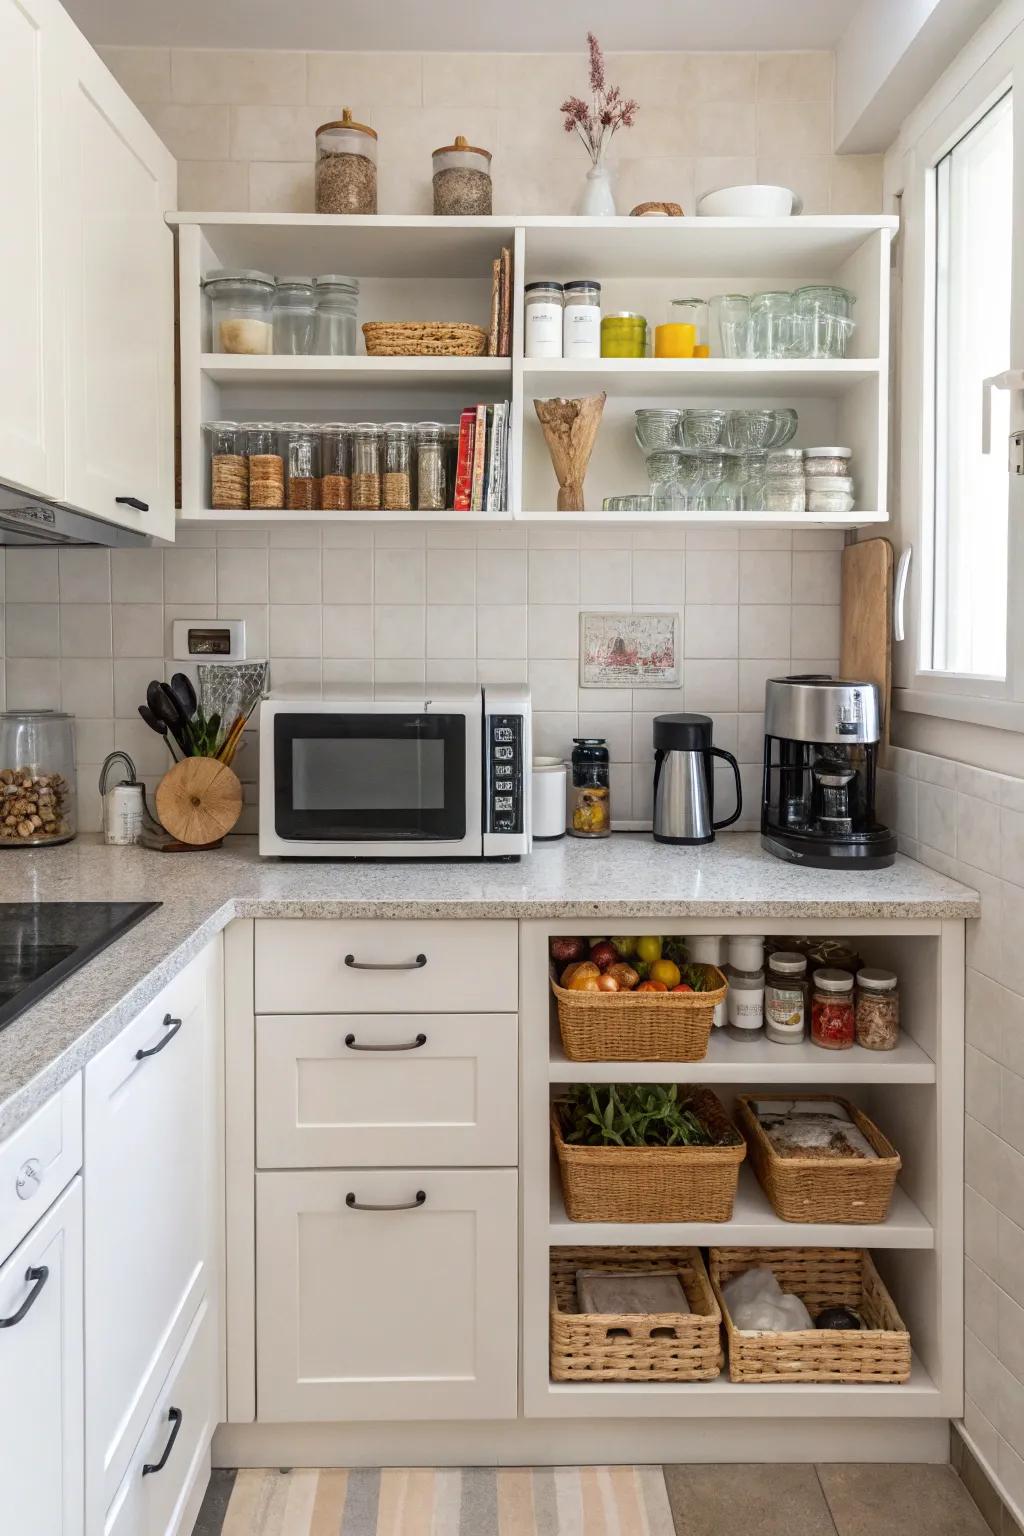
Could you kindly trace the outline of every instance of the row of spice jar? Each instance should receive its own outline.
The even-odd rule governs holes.
[[[263,509],[361,511],[444,511],[452,505],[459,426],[435,421],[374,423],[245,423],[218,421],[205,424],[210,454],[210,506],[216,510]]]
[[[341,119],[320,125],[316,130],[315,200],[317,213],[340,214],[375,214],[377,210],[377,178],[378,134],[371,126],[354,121],[351,111],[345,107]],[[432,152],[433,186],[433,210],[435,215],[458,216],[490,215],[492,211],[491,152],[469,144],[461,134],[451,143]]]
[[[277,276],[254,269],[214,269],[203,278],[202,289],[210,304],[213,351],[251,355],[311,355],[350,356],[356,354],[358,279],[338,274],[316,276]]]
[[[601,284],[590,279],[576,279],[564,284],[547,280],[525,284],[524,354],[528,359],[563,358],[641,358],[647,356],[649,327],[646,316],[627,310],[601,314]],[[707,357],[707,301],[698,299],[676,299],[669,302],[669,321],[654,328],[655,356],[667,358]]]

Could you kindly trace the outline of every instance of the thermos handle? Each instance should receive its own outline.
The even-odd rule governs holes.
[[[733,755],[722,749],[711,746],[710,751],[711,755],[722,759],[730,764],[734,773],[736,793],[736,808],[732,815],[727,818],[712,823],[713,829],[717,830],[727,827],[739,819],[742,811],[742,798],[740,772],[738,764]]]
[[[655,748],[654,755],[655,764],[653,786],[653,794],[656,800],[658,785],[663,762],[665,754],[663,749],[659,748]]]

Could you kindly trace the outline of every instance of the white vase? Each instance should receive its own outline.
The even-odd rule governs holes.
[[[604,161],[599,161],[587,172],[580,200],[578,211],[581,216],[602,217],[612,217],[617,214],[612,190],[610,174]]]

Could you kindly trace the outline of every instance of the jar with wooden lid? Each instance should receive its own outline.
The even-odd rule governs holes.
[[[231,421],[213,421],[203,425],[209,441],[210,461],[210,507],[216,510],[247,510],[249,503],[249,482],[246,452],[246,433],[239,423]]]
[[[321,506],[323,510],[333,510],[346,511],[351,509],[351,426],[347,423],[325,423],[321,429]]]
[[[900,1031],[900,1004],[897,974],[889,969],[868,967],[859,969],[856,975],[857,988],[856,999],[856,1041],[863,1048],[873,1050],[892,1050],[898,1045]]]
[[[282,424],[281,431],[285,450],[286,470],[286,508],[292,511],[320,510],[320,428],[315,424],[292,422]]]
[[[443,146],[433,151],[433,211],[436,216],[470,216],[491,215],[492,209],[491,152],[470,145],[463,135],[457,135],[452,145]]]
[[[316,131],[315,195],[317,212],[333,214],[375,214],[377,210],[377,133],[372,127],[354,121],[350,109],[344,107],[341,119],[323,124]]]
[[[245,424],[246,447],[248,466],[249,507],[253,509],[282,509],[284,505],[284,460],[279,448],[278,439],[279,429],[275,423],[257,422]]]

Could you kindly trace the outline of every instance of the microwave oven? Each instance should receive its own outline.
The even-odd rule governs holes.
[[[529,853],[531,847],[530,780],[532,749],[530,698],[526,688],[443,684],[435,688],[409,685],[368,688],[330,699],[266,698],[260,708],[259,853],[265,856],[328,859],[510,859]]]

